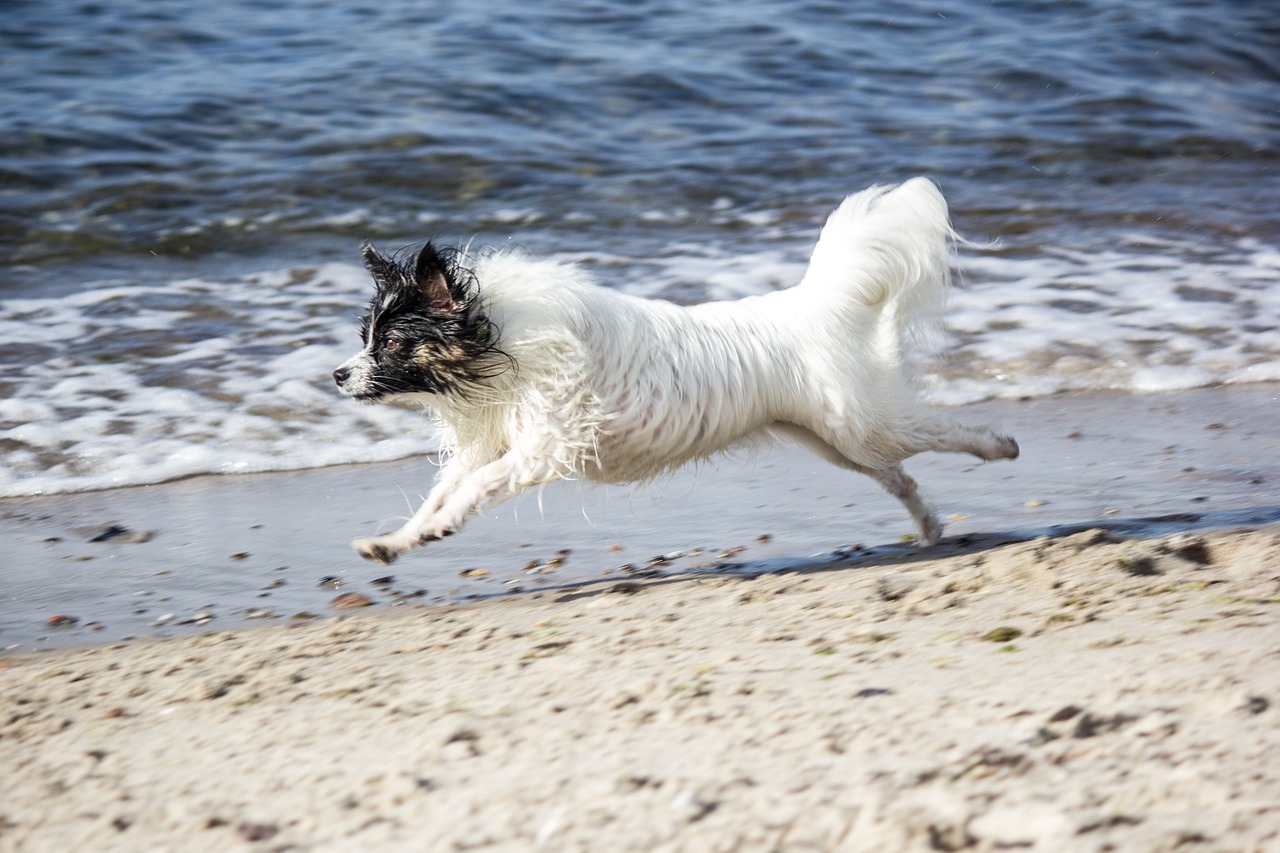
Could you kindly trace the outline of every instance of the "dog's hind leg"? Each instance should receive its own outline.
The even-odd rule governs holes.
[[[892,495],[901,501],[912,517],[918,529],[918,542],[925,546],[932,546],[940,540],[943,530],[942,525],[919,493],[917,482],[907,474],[899,464],[881,469],[873,469],[852,461],[837,448],[806,428],[787,423],[776,423],[770,429],[780,436],[795,441],[824,459],[840,467],[863,474],[873,479]]]
[[[990,427],[971,427],[946,417],[931,417],[915,425],[910,431],[913,439],[906,442],[908,452],[912,454],[927,451],[967,453],[987,461],[1002,459],[1016,459],[1020,452],[1018,444],[1012,437],[1000,434]]]
[[[909,511],[918,528],[918,542],[925,547],[935,545],[942,537],[943,526],[920,495],[916,481],[908,475],[899,464],[883,469],[870,469],[858,466],[853,468],[875,480],[892,495],[900,500]]]

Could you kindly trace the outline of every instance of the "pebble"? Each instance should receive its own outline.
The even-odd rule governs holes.
[[[329,605],[336,609],[355,609],[370,606],[374,604],[373,600],[368,596],[362,593],[356,592],[351,592],[336,597]]]
[[[644,578],[661,576],[663,573],[660,567],[667,564],[662,562],[654,563],[647,563],[643,568],[638,568],[632,564],[628,564],[618,567],[617,571],[625,575],[632,577]]]
[[[982,636],[983,640],[992,642],[1007,643],[1021,636],[1023,632],[1019,629],[1011,626],[1003,626],[993,629]]]
[[[273,824],[243,822],[236,826],[236,833],[247,842],[255,842],[267,840],[275,836],[279,831],[278,827]]]
[[[699,821],[717,808],[718,801],[704,797],[698,789],[686,789],[677,794],[670,803],[672,810],[686,822],[691,823]]]
[[[920,586],[922,580],[912,575],[901,573],[883,575],[877,580],[876,589],[877,596],[884,601],[896,601],[903,598]]]
[[[69,627],[75,625],[80,621],[78,617],[61,614],[49,617],[45,622],[51,627]]]
[[[1177,555],[1189,561],[1199,565],[1206,565],[1212,562],[1212,557],[1205,539],[1201,537],[1183,533],[1170,538],[1169,547]]]

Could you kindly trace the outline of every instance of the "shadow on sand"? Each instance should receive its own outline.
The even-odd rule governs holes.
[[[557,595],[555,601],[566,602],[608,593],[635,593],[647,587],[687,582],[708,577],[738,578],[748,580],[771,574],[810,574],[907,565],[919,562],[978,554],[1001,547],[1045,538],[1056,539],[1091,530],[1102,530],[1116,539],[1154,539],[1179,533],[1259,526],[1280,522],[1280,505],[1209,512],[1186,512],[1147,517],[1110,518],[1086,522],[1014,530],[964,534],[945,538],[932,548],[923,549],[907,543],[838,550],[828,555],[802,557],[782,556],[754,560],[720,561],[664,570],[656,568],[641,570],[622,580],[614,578],[543,587],[536,593]],[[498,594],[490,596],[477,596],[471,600],[487,600],[507,596]]]

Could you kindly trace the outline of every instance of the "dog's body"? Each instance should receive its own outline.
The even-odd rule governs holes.
[[[905,504],[918,525],[920,543],[934,544],[942,529],[898,463],[925,450],[966,452],[987,460],[1018,456],[1017,443],[986,428],[968,428],[929,410],[920,402],[908,344],[936,327],[948,287],[952,233],[945,201],[931,182],[916,178],[894,189],[875,187],[847,198],[825,224],[804,278],[797,286],[758,297],[683,307],[600,288],[575,267],[505,252],[481,256],[468,271],[457,253],[441,253],[428,243],[412,265],[385,259],[368,245],[364,255],[378,290],[364,325],[365,349],[334,372],[341,391],[360,400],[408,399],[436,412],[445,430],[448,459],[423,507],[397,532],[353,543],[362,555],[385,563],[417,545],[457,532],[469,515],[534,486],[574,477],[613,483],[640,481],[753,439],[775,437],[795,441],[837,465],[869,475]]]

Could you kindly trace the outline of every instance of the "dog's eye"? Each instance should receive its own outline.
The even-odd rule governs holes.
[[[390,352],[395,351],[400,347],[401,343],[398,339],[390,337],[383,339],[382,346],[384,350]]]

